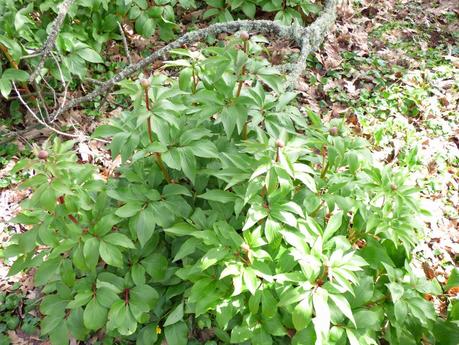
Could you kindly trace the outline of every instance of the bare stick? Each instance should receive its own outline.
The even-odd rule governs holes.
[[[301,50],[299,58],[292,70],[287,79],[287,89],[293,89],[296,87],[298,79],[303,73],[306,68],[307,58],[310,54],[319,48],[325,37],[334,23],[336,18],[336,7],[339,0],[327,0],[324,11],[316,21],[311,25],[305,28],[302,42],[301,43]]]
[[[80,138],[81,136],[82,135],[71,134],[63,132],[50,126],[37,115],[30,107],[25,101],[22,97],[19,91],[16,86],[15,82],[13,81],[12,80],[12,84],[15,91],[20,101],[26,108],[33,117],[42,125],[54,132],[60,135],[75,138]]]
[[[64,0],[59,6],[58,14],[52,25],[51,32],[46,41],[41,51],[41,58],[37,66],[34,71],[29,78],[29,82],[32,82],[34,80],[41,69],[42,68],[46,58],[53,48],[59,32],[69,9],[75,0]]]
[[[53,52],[51,52],[51,56],[52,56],[56,64],[60,75],[61,81],[64,86],[64,94],[61,107],[65,106],[65,105],[67,98],[68,86],[66,82],[61,68],[58,60]],[[51,122],[51,123],[55,121],[57,117],[53,117],[48,120]]]
[[[20,101],[29,112],[35,119],[38,123],[44,126],[50,130],[60,135],[72,138],[76,138],[80,141],[85,140],[94,140],[99,141],[105,143],[110,143],[106,140],[89,137],[81,133],[79,134],[72,134],[61,131],[49,125],[36,114],[25,101],[22,97],[14,81],[12,81],[12,84],[17,96]],[[36,100],[38,108],[41,114],[41,110],[39,106],[38,100]],[[1,141],[2,144],[5,141]]]
[[[126,38],[123,26],[119,23],[121,22],[117,22],[119,27],[120,32],[121,34],[124,47],[125,51],[125,54],[127,58],[129,66],[130,65],[132,65],[132,60],[129,51],[128,43]]]

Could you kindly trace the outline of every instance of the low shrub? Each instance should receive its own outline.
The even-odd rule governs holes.
[[[246,344],[419,344],[422,339],[434,342],[433,327],[437,321],[433,305],[422,295],[443,293],[437,281],[415,276],[410,266],[411,252],[422,230],[416,189],[407,183],[408,175],[375,164],[365,141],[350,134],[339,118],[325,125],[314,112],[302,113],[295,103],[296,94],[282,89],[282,77],[262,59],[256,37],[242,43],[236,36],[225,47],[210,47],[199,52],[175,50],[176,59],[165,64],[177,77],[154,76],[137,81],[123,81],[118,92],[131,97],[133,108],[95,131],[94,137],[112,137],[109,147],[113,157],[121,156],[122,164],[112,176],[101,175],[92,164],[80,164],[72,149],[74,142],[50,141],[38,155],[41,159],[22,160],[14,170],[33,169],[35,175],[22,185],[34,191],[15,220],[29,229],[14,237],[4,256],[16,258],[9,274],[35,269],[35,284],[43,290],[41,332],[55,344],[68,344],[70,338],[84,341],[96,332],[107,343],[161,344],[165,338],[168,345],[229,343]]]

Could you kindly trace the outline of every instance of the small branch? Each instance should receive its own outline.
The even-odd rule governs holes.
[[[12,81],[12,84],[15,91],[20,101],[33,117],[42,125],[54,132],[60,135],[75,138],[80,138],[81,136],[82,135],[78,135],[66,133],[54,128],[50,126],[37,115],[30,107],[27,103],[22,97],[14,81]]]
[[[71,6],[75,0],[64,0],[59,6],[59,11],[57,16],[52,25],[51,32],[46,41],[41,51],[41,57],[39,62],[34,71],[29,78],[29,82],[33,81],[37,76],[39,72],[43,66],[46,58],[53,48],[56,40],[61,28],[68,11]]]
[[[56,55],[52,52],[51,51],[51,56],[52,56],[55,62],[58,69],[62,84],[64,85],[64,93],[61,107],[65,106],[65,105],[67,98],[68,86],[66,82],[61,68],[59,62],[55,56]],[[57,117],[53,117],[48,120],[51,122],[51,123],[55,121]]]
[[[90,78],[86,78],[85,80],[97,85],[99,85],[99,86],[104,84],[104,82],[96,79]]]
[[[287,81],[287,88],[291,90],[295,88],[298,80],[306,68],[307,58],[310,54],[319,48],[328,32],[334,24],[336,17],[336,8],[339,0],[327,0],[325,6],[324,12],[319,17],[313,24],[305,28],[301,44],[301,50],[299,59],[288,76]]]
[[[170,184],[172,183],[172,180],[167,169],[164,164],[162,160],[161,154],[158,152],[153,153],[155,154],[156,161],[166,181]]]
[[[73,138],[79,139],[80,141],[84,139],[90,141],[90,140],[94,140],[99,141],[105,143],[109,143],[107,140],[95,138],[94,139],[83,134],[72,134],[63,132],[57,129],[50,126],[37,115],[30,107],[25,101],[22,97],[16,85],[13,80],[12,84],[17,96],[20,101],[29,112],[35,119],[37,122],[57,134],[68,137]],[[0,141],[0,143],[9,142],[9,140],[5,140],[7,141]],[[38,105],[38,100],[37,103]]]
[[[15,69],[19,69],[18,65],[9,52],[7,47],[0,43],[0,49],[3,53],[9,62],[11,66]]]
[[[165,179],[168,183],[172,183],[172,180],[168,171],[163,162],[161,155],[161,153],[157,152],[154,153],[154,154],[156,162],[162,173]],[[151,116],[149,116],[146,121],[147,123],[147,129],[149,140],[151,144],[154,142],[153,138],[153,134],[151,120]],[[149,99],[148,92],[149,88],[148,87],[144,87],[145,97],[146,108],[148,112],[152,112],[151,111]]]
[[[125,54],[127,58],[129,66],[130,65],[132,65],[132,60],[129,51],[128,43],[126,38],[123,26],[121,25],[119,21],[118,20],[118,25],[122,39],[125,51]]]
[[[238,88],[236,93],[236,97],[239,97],[241,93],[242,87],[244,82],[244,78],[246,73],[246,67],[245,63],[242,67],[240,78],[238,85]],[[248,54],[248,42],[246,39],[244,42],[243,50],[245,54]]]
[[[153,135],[151,121],[151,116],[149,116],[146,121],[147,123],[147,131],[150,143],[153,143]],[[145,96],[145,102],[147,111],[150,112],[150,107],[148,91],[149,90],[148,88],[144,88]]]

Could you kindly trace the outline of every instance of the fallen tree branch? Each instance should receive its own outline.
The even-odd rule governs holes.
[[[204,39],[210,35],[217,35],[221,33],[233,33],[243,30],[250,32],[256,32],[264,34],[273,34],[281,38],[292,40],[298,44],[301,48],[301,55],[298,62],[294,67],[288,78],[288,88],[294,88],[297,80],[304,70],[306,66],[306,59],[309,54],[319,47],[328,31],[333,24],[336,17],[336,7],[339,0],[327,0],[323,14],[312,24],[308,27],[304,27],[296,25],[287,26],[268,20],[243,20],[214,24],[202,29],[187,33],[164,47],[154,52],[144,59],[134,64],[128,66],[110,79],[105,82],[92,92],[81,97],[71,100],[53,113],[50,117],[55,118],[64,112],[82,103],[90,101],[97,97],[106,93],[117,83],[139,71],[159,59],[165,58],[169,51]]]
[[[46,41],[40,53],[41,57],[39,62],[29,79],[29,82],[32,82],[37,76],[44,64],[45,60],[53,48],[58,35],[65,18],[71,6],[75,0],[64,0],[59,6],[58,14],[52,25],[51,32]]]
[[[28,104],[22,97],[14,81],[12,81],[12,84],[15,91],[17,95],[19,100],[34,118],[37,122],[54,132],[60,135],[69,137],[74,138],[79,138],[82,136],[78,134],[72,134],[63,132],[57,129],[50,126],[33,111]]]
[[[62,113],[84,102],[88,102],[110,90],[115,84],[149,65],[159,59],[164,58],[170,50],[174,49],[202,40],[210,35],[217,35],[224,32],[229,33],[233,33],[242,30],[267,34],[274,34],[280,37],[296,40],[297,44],[301,44],[304,28],[296,25],[290,26],[285,26],[269,20],[244,20],[242,21],[236,21],[225,23],[220,23],[214,24],[202,29],[187,33],[175,41],[154,52],[144,59],[132,65],[128,66],[89,94],[72,100],[51,115],[53,118],[58,116]]]
[[[336,19],[336,7],[339,0],[327,0],[324,11],[316,21],[311,25],[305,28],[303,38],[301,45],[301,50],[299,58],[297,62],[288,76],[287,81],[287,87],[291,89],[295,88],[299,77],[302,75],[306,68],[307,58],[310,54],[318,49],[331,28],[333,26]]]
[[[298,25],[286,26],[270,20],[241,20],[224,23],[218,23],[195,31],[189,32],[135,64],[131,64],[110,79],[104,82],[95,90],[81,97],[70,100],[66,105],[64,101],[48,118],[55,119],[64,112],[82,103],[90,101],[99,96],[105,94],[120,81],[134,74],[159,59],[164,59],[170,50],[200,41],[211,35],[215,36],[221,33],[234,33],[242,30],[250,32],[256,32],[269,35],[273,35],[296,42],[302,49],[297,63],[292,66],[292,70],[287,79],[287,89],[293,89],[296,85],[297,81],[305,69],[308,55],[318,48],[336,19],[336,8],[339,0],[326,0],[325,8],[323,12],[315,22],[306,28]],[[66,0],[60,5],[58,17],[54,20],[52,31],[45,44],[40,62],[29,80],[34,80],[41,68],[47,55],[51,52],[58,34],[69,8],[75,0]],[[46,122],[38,121],[43,125],[57,133],[68,136],[73,136],[52,128]],[[22,98],[16,89],[19,98],[33,116],[38,119],[36,115]],[[123,41],[126,50],[127,43],[123,35]],[[122,32],[123,33],[120,23],[118,23]],[[127,49],[127,53],[129,59],[129,53]]]

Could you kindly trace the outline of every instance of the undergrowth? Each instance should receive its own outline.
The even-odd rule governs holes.
[[[94,137],[112,138],[109,147],[113,158],[121,156],[122,164],[111,177],[102,177],[94,165],[78,163],[71,141],[54,140],[35,152],[38,158],[22,160],[13,171],[32,170],[35,174],[21,186],[34,190],[15,220],[29,229],[15,236],[3,255],[14,259],[10,274],[35,269],[35,284],[42,288],[43,296],[40,306],[42,336],[48,336],[53,344],[68,344],[71,338],[83,341],[96,334],[103,344],[160,344],[165,339],[169,345],[230,343],[243,344],[418,344],[423,340],[437,345],[454,327],[453,322],[440,320],[425,295],[445,295],[437,281],[416,276],[411,267],[411,251],[423,234],[417,190],[409,183],[409,174],[376,164],[365,140],[353,136],[339,118],[325,125],[313,111],[302,115],[295,103],[296,94],[283,89],[283,78],[259,56],[260,46],[245,33],[231,39],[225,47],[210,47],[196,53],[181,48],[165,66],[178,72],[176,79],[158,75],[121,83],[118,93],[131,97],[133,108],[94,131]]]

